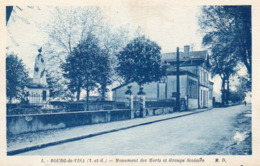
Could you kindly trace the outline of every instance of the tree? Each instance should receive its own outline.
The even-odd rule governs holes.
[[[98,39],[99,45],[104,51],[109,61],[111,73],[104,75],[103,80],[102,86],[99,90],[101,94],[102,98],[104,98],[104,96],[107,91],[107,86],[110,85],[111,79],[115,77],[114,67],[115,61],[115,55],[127,44],[125,44],[128,40],[128,33],[127,28],[124,27],[116,28],[102,17],[102,11],[100,7],[92,7],[57,7],[53,8],[52,19],[48,24],[42,26],[42,30],[44,30],[49,37],[48,41],[44,47],[46,47],[46,53],[48,59],[49,65],[47,66],[50,74],[50,77],[57,81],[57,83],[53,85],[53,90],[57,92],[57,96],[64,96],[61,98],[66,98],[66,95],[71,93],[69,91],[61,90],[67,88],[67,84],[68,80],[63,77],[61,68],[59,68],[61,64],[65,62],[67,57],[72,53],[74,47],[76,47],[86,39],[90,33],[94,35]]]
[[[104,101],[106,98],[106,94],[108,91],[108,90],[107,86],[112,84],[112,80],[111,75],[112,75],[111,71],[111,67],[109,59],[109,55],[106,50],[103,50],[103,48],[100,52],[100,56],[101,56],[98,67],[97,71],[98,70],[99,72],[97,76],[96,75],[97,82],[98,82],[100,86],[98,90],[100,94],[102,100]]]
[[[251,91],[251,85],[248,80],[248,78],[243,77],[239,77],[239,84],[235,86],[236,90],[232,91],[231,90],[230,99],[233,103],[237,102],[241,102],[245,99],[246,95],[247,92]]]
[[[243,77],[238,77],[239,79],[239,85],[235,88],[243,90],[245,93],[250,92],[252,89],[252,85],[248,77],[244,76],[245,77],[241,76]]]
[[[247,68],[248,74],[251,80],[251,6],[203,6],[202,9],[202,13],[199,19],[201,30],[204,35],[202,44],[210,50],[212,54],[211,58],[212,64],[212,75],[219,75],[222,80],[222,85],[221,89],[222,93],[222,103],[226,102],[230,99],[229,84],[230,77],[237,73],[237,69],[241,63]]]
[[[237,70],[236,68],[237,64],[237,60],[227,55],[229,55],[229,49],[225,49],[220,45],[215,45],[212,49],[212,54],[210,57],[211,65],[212,63],[211,70],[212,76],[216,76],[217,75],[221,78],[222,82],[221,87],[221,91],[222,95],[221,96],[222,100],[222,104],[224,104],[226,102],[227,104],[230,96],[229,83],[229,81],[234,74],[236,74]],[[227,83],[227,87],[226,89],[226,85]]]
[[[12,103],[12,101],[14,98],[18,99],[22,99],[23,97],[23,92],[25,88],[26,84],[28,84],[29,80],[28,71],[26,70],[22,60],[17,58],[17,56],[13,54],[10,54],[6,56],[6,86],[7,96],[9,100],[9,103]]]
[[[230,94],[230,99],[232,102],[233,103],[241,102],[245,99],[246,95],[246,93],[238,90],[236,91],[231,91]]]
[[[98,44],[98,40],[94,35],[90,34],[89,34],[87,38],[81,43],[76,47],[73,50],[66,60],[66,62],[62,64],[62,68],[64,72],[63,74],[65,78],[69,79],[68,87],[71,91],[72,92],[77,94],[77,100],[81,99],[80,98],[80,94],[82,89],[86,90],[87,96],[86,95],[87,109],[88,110],[89,93],[93,90],[98,86],[98,82],[106,70],[105,69],[103,65],[104,65],[104,52],[100,48]]]
[[[246,68],[251,81],[252,75],[251,77],[252,69],[252,44],[251,39],[252,41],[251,30],[251,6],[205,6],[201,8],[202,13],[199,19],[199,23],[201,30],[204,35],[203,40],[203,45],[207,46],[211,49],[217,44],[222,43],[222,47],[227,49],[228,47],[230,50],[230,54],[227,55],[240,61]]]
[[[52,17],[50,21],[47,25],[43,25],[44,30],[49,37],[50,41],[52,46],[53,45],[52,49],[59,48],[53,56],[57,57],[60,61],[64,62],[67,56],[70,55],[74,48],[80,43],[85,40],[89,33],[95,34],[97,28],[102,25],[101,20],[102,20],[101,15],[101,9],[98,7],[57,7],[53,8],[50,8],[52,12]]]
[[[159,81],[165,74],[166,67],[162,65],[160,54],[160,52],[161,48],[154,42],[148,39],[143,36],[141,36],[134,39],[128,44],[126,46],[121,52],[117,55],[119,63],[118,62],[117,70],[118,74],[123,78],[126,83],[135,82],[141,87],[143,84],[148,83],[155,81]]]
[[[99,25],[102,25],[101,20],[100,8],[96,7],[50,7],[49,9],[52,14],[50,21],[46,24],[41,24],[39,28],[45,32],[48,36],[48,42],[44,45],[46,52],[46,56],[48,63],[47,65],[49,82],[52,87],[52,91],[55,97],[62,99],[74,99],[72,94],[76,92],[72,87],[68,87],[70,80],[65,77],[63,73],[62,64],[66,63],[66,59],[71,55],[76,47],[85,40],[89,33],[96,34],[94,33]]]
[[[46,77],[48,85],[48,86],[50,89],[50,97],[54,99],[61,99],[74,101],[75,97],[68,87],[69,80],[65,79],[64,78],[63,76],[55,73],[57,71],[50,70],[50,67],[49,70],[45,71],[47,72]],[[62,85],[64,86],[61,86]]]

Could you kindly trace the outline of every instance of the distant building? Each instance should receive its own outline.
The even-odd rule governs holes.
[[[188,109],[204,108],[208,108],[212,107],[213,89],[213,82],[209,82],[210,72],[209,74],[210,65],[208,57],[207,51],[190,51],[190,46],[184,46],[184,52],[180,52],[179,56],[180,62],[180,98],[185,101],[186,105]],[[162,54],[162,60],[168,64],[167,73],[167,77],[159,82],[154,82],[147,84],[143,85],[144,91],[146,94],[146,100],[150,101],[154,101],[170,99],[176,99],[176,51],[175,52]],[[127,85],[132,85],[133,96],[138,93],[139,89],[137,83],[131,83],[129,84],[122,85],[113,89],[113,100],[117,101],[121,101],[125,100],[124,94],[127,89]]]
[[[49,99],[49,93],[50,93],[46,79],[46,78],[45,60],[41,52],[43,50],[39,49],[39,54],[36,56],[35,60],[34,73],[32,82],[27,86],[28,90],[28,99],[30,104],[42,104],[47,103],[47,102]]]

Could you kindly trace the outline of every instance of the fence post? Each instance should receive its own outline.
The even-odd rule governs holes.
[[[135,118],[134,117],[134,108],[133,95],[131,95],[130,98],[130,107],[131,115],[131,119]]]
[[[139,107],[140,111],[140,116],[144,118],[146,114],[145,105],[145,94],[147,93],[143,92],[143,86],[142,88],[139,84],[139,93],[138,91],[137,95],[139,99],[140,105],[140,109]]]
[[[131,115],[131,119],[135,118],[134,117],[134,110],[133,97],[131,89],[132,86],[130,85],[126,88],[128,88],[126,92],[125,93],[125,97],[128,101],[129,99],[129,104]]]
[[[146,117],[146,113],[145,100],[145,96],[144,94],[141,98],[143,99],[141,99],[142,111],[142,116],[143,118]]]

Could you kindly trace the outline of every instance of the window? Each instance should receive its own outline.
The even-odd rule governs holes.
[[[189,98],[193,99],[197,99],[198,97],[198,82],[194,80],[188,78],[188,93],[187,94]]]
[[[201,101],[202,103],[202,99],[203,95],[202,97],[203,93],[202,95],[202,89],[201,92]]]
[[[208,91],[206,91],[206,105],[208,105]]]
[[[203,78],[203,83],[205,86],[206,80],[206,75],[205,71],[203,71],[204,75],[203,76],[204,80]]]

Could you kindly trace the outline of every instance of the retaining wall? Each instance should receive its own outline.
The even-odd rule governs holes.
[[[125,110],[112,110],[90,111],[75,112],[57,113],[42,114],[20,115],[11,115],[7,116],[7,132],[13,134],[17,134],[29,132],[35,132],[43,130],[55,129],[69,127],[84,125],[100,123],[103,123],[113,121],[118,121],[122,120],[131,119],[131,110],[127,110],[123,109]]]
[[[154,107],[150,107],[152,108],[146,108],[147,114],[147,116],[159,115],[172,113],[173,112],[173,108],[171,107],[156,107],[158,108]]]

